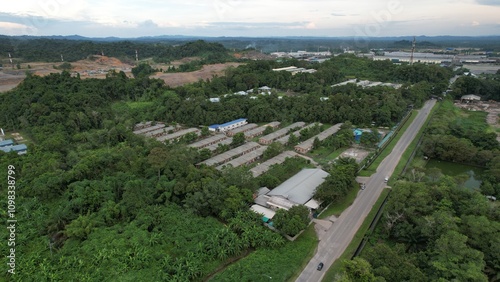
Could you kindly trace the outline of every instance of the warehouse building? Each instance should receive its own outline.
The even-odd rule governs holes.
[[[307,207],[311,210],[315,210],[319,208],[320,203],[312,198],[316,190],[325,180],[325,178],[330,174],[320,169],[304,169],[277,187],[270,191],[267,187],[260,188],[254,200],[254,202],[263,208],[253,208],[253,210],[259,213],[274,211],[281,209],[289,210],[292,207],[296,205],[303,205]]]
[[[230,150],[221,154],[215,156],[202,162],[196,165],[200,165],[204,164],[210,166],[217,166],[225,163],[244,154],[246,154],[257,149],[261,147],[258,143],[254,142],[250,142],[243,145]]]
[[[245,132],[245,138],[248,139],[254,138],[254,137],[262,135],[264,131],[265,131],[267,127],[277,128],[282,123],[275,121],[257,128],[253,129],[249,131]]]
[[[240,127],[226,132],[226,135],[231,137],[238,133],[243,132],[245,132],[255,128],[259,126],[258,125],[254,123],[250,123]]]
[[[314,141],[317,138],[321,141],[325,140],[328,137],[334,134],[339,131],[342,124],[343,123],[339,123],[335,125],[322,132],[317,135],[312,137],[301,143],[295,146],[295,150],[300,153],[304,154],[308,152],[312,149]]]
[[[237,167],[255,162],[256,160],[261,158],[267,148],[267,146],[261,146],[255,150],[245,154],[219,166],[215,169],[222,170],[225,166],[230,165],[233,167]]]
[[[303,122],[296,122],[286,127],[281,129],[262,137],[259,139],[259,143],[264,144],[270,144],[276,139],[280,138],[284,136],[291,130],[297,128],[301,128],[306,124]]]
[[[219,132],[225,132],[247,124],[247,119],[245,118],[241,118],[222,124],[215,124],[211,125],[208,127],[210,131]]]

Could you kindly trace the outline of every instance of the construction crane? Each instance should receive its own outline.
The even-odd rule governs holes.
[[[413,37],[412,46],[410,60],[410,65],[414,64],[413,63],[413,60],[415,48],[416,41],[415,37]]]

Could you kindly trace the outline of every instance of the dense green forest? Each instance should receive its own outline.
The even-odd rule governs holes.
[[[349,56],[339,56],[322,65],[307,65],[318,69],[316,73],[291,75],[285,72],[272,72],[273,67],[305,64],[294,60],[282,62],[255,61],[239,67],[227,69],[226,76],[171,89],[161,81],[142,76],[132,79],[122,73],[110,72],[105,79],[81,79],[66,72],[41,77],[30,75],[14,90],[0,95],[0,123],[4,129],[21,131],[30,142],[28,155],[0,154],[0,166],[14,165],[17,178],[16,198],[18,226],[15,251],[23,257],[16,262],[17,275],[11,277],[15,281],[137,281],[144,277],[159,281],[200,281],[230,259],[252,252],[258,254],[294,249],[292,243],[286,243],[281,235],[264,227],[259,217],[247,210],[254,191],[264,183],[279,183],[307,164],[295,159],[282,166],[272,169],[267,176],[255,179],[245,168],[218,170],[211,167],[194,167],[204,158],[203,153],[180,144],[164,144],[132,134],[132,126],[139,121],[154,120],[193,126],[205,125],[245,117],[252,122],[267,122],[272,120],[332,123],[349,121],[357,125],[393,125],[405,113],[409,104],[420,104],[432,94],[433,88],[443,87],[452,74],[450,69],[422,65],[400,66]],[[357,73],[361,79],[403,82],[401,90],[385,87],[363,88],[352,85],[333,88],[329,86]],[[207,97],[268,85],[283,94],[259,95],[258,99],[236,96],[221,97],[221,103],[210,103]],[[351,176],[354,168],[348,161],[344,167],[332,167],[332,173],[342,170]],[[339,146],[345,141],[341,137],[324,140],[330,146]],[[348,189],[349,179],[332,177],[329,182],[342,184]],[[337,199],[346,191],[339,191],[339,195],[325,194],[325,198]],[[0,251],[7,253],[7,245],[3,244]],[[326,101],[319,100],[321,96],[331,97]],[[6,179],[6,169],[0,172]]]
[[[500,277],[500,210],[497,202],[488,200],[484,195],[500,196],[500,145],[496,140],[496,133],[490,132],[485,121],[486,113],[465,111],[455,107],[451,101],[445,100],[441,104],[427,127],[417,158],[425,156],[442,160],[476,165],[485,167],[487,172],[483,174],[480,190],[472,190],[463,186],[468,177],[460,175],[453,177],[443,175],[439,169],[419,167],[420,161],[416,161],[414,166],[404,175],[403,180],[396,181],[374,233],[370,234],[368,242],[360,256],[353,260],[345,262],[340,281],[498,281]]]
[[[87,38],[79,36],[49,36],[45,37],[17,36],[0,36],[0,42],[7,43],[0,45],[0,50],[12,50],[11,46],[20,45],[36,39],[48,40],[52,44],[66,44],[71,41],[75,42],[82,41],[92,42],[98,45],[122,42],[126,42],[126,44],[151,45],[157,44],[174,45],[178,45],[201,39],[208,42],[217,42],[232,50],[252,49],[268,53],[272,52],[281,51],[289,52],[290,50],[325,51],[329,50],[338,53],[342,53],[345,49],[365,51],[372,50],[399,50],[404,49],[409,50],[412,44],[413,36],[395,37],[344,37],[340,38],[328,37],[283,37],[263,38],[253,37],[249,38],[241,37],[202,37],[168,36],[129,38]],[[476,37],[464,36],[438,36],[434,37],[422,36],[417,36],[416,39],[418,49],[430,48],[435,49],[443,49],[451,47],[471,48],[471,50],[475,48],[486,51],[500,52],[499,36],[480,36]],[[455,53],[455,50],[447,50],[448,53]],[[55,47],[50,44],[49,47]]]
[[[486,113],[465,111],[454,107],[451,101],[444,101],[435,116],[430,123],[426,130],[426,134],[422,142],[421,149],[421,154],[428,157],[451,162],[471,164],[483,167],[487,169],[482,181],[481,189],[484,194],[500,197],[500,145],[496,138],[497,136],[495,132],[491,132],[485,122],[486,117]]]
[[[500,71],[493,75],[488,75],[483,78],[478,78],[470,76],[463,76],[457,79],[457,80],[453,85],[451,94],[456,98],[454,99],[460,99],[460,96],[470,94],[474,94],[480,96],[482,100],[493,100],[500,101]]]
[[[445,176],[436,177],[428,175],[421,182],[400,181],[395,184],[375,233],[370,239],[361,256],[354,262],[347,263],[343,281],[497,281],[500,276],[500,213],[497,205],[491,203],[481,194],[461,186],[460,180]]]
[[[39,38],[41,39],[24,40],[14,39],[7,37],[0,37],[0,49],[5,53],[0,56],[7,56],[8,51],[14,59],[15,63],[30,62],[59,62],[62,54],[66,62],[72,62],[84,59],[92,55],[101,55],[103,52],[106,56],[115,57],[127,61],[135,61],[136,51],[137,51],[141,59],[150,58],[159,63],[166,63],[178,59],[197,56],[203,58],[205,63],[216,63],[225,62],[232,59],[227,50],[224,46],[218,43],[199,40],[178,45],[170,43],[149,43],[128,41],[104,42],[72,40],[51,39]]]

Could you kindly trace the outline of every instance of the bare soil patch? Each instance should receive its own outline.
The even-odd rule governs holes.
[[[180,86],[186,84],[196,82],[201,79],[206,80],[211,78],[216,75],[220,76],[224,74],[224,70],[229,67],[236,67],[242,64],[240,63],[225,63],[223,64],[216,64],[206,65],[200,70],[195,71],[191,72],[177,73],[157,73],[154,75],[150,76],[150,78],[156,78],[164,80],[166,84],[172,87]]]
[[[70,72],[74,75],[80,74],[81,79],[90,78],[96,78],[103,79],[109,71],[114,70],[118,72],[123,71],[128,77],[132,77],[131,70],[134,65],[120,61],[119,59],[111,57],[95,55],[88,59],[71,62],[72,68]],[[59,73],[62,71],[54,68],[58,66],[63,62],[50,63],[44,62],[36,62],[32,63],[25,63],[21,64],[21,69],[13,69],[5,67],[0,72],[0,92],[5,92],[14,88],[26,78],[25,72],[28,71],[35,75],[42,76],[48,75],[52,73]],[[242,63],[226,63],[222,64],[205,65],[201,70],[192,72],[182,73],[158,73],[150,77],[164,80],[167,85],[174,87],[198,81],[200,79],[210,79],[215,75],[223,75],[225,69],[231,66],[236,67]],[[152,65],[153,67],[166,69],[170,66],[177,66],[200,58],[194,57],[189,57],[167,64]]]
[[[354,158],[355,159],[357,163],[361,163],[366,157],[370,152],[370,151],[357,147],[354,147],[350,148],[341,153],[342,154],[338,157],[350,158]]]

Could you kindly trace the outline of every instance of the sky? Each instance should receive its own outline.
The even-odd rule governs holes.
[[[337,37],[346,36],[365,37],[437,35],[500,35],[500,0],[421,0],[417,1],[401,0],[216,0],[99,0],[19,0],[9,1],[0,7],[0,35],[79,35],[89,37],[133,37],[167,35],[264,37],[269,36],[320,36]]]

